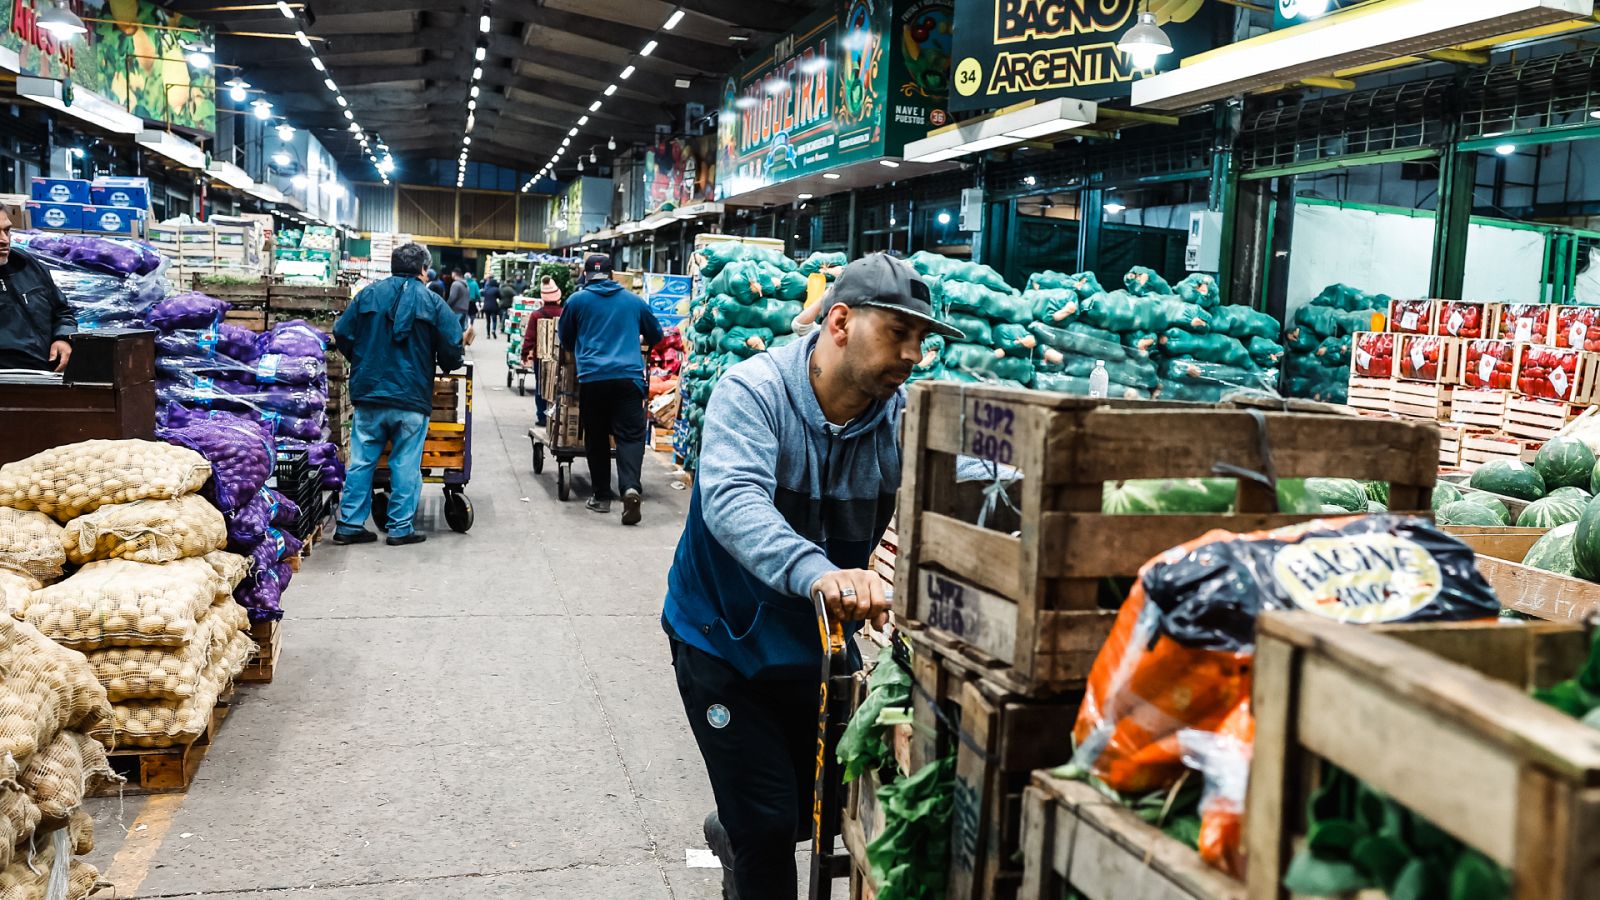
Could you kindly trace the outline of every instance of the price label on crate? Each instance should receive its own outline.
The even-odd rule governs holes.
[[[1497,360],[1486,352],[1479,359],[1478,370],[1478,374],[1481,381],[1484,386],[1490,386],[1492,376]]]
[[[1408,309],[1401,315],[1401,329],[1405,331],[1414,331],[1417,327],[1420,321],[1420,317],[1417,311]]]
[[[1006,465],[1015,465],[1016,454],[1015,445],[1020,427],[1018,408],[1009,403],[973,397],[968,401],[964,426],[965,452],[972,456]]]
[[[1420,374],[1426,362],[1426,358],[1424,349],[1420,340],[1414,340],[1411,345],[1410,354],[1411,361],[1414,371]]]
[[[1558,398],[1566,399],[1568,393],[1569,381],[1567,374],[1561,367],[1557,366],[1550,370],[1549,381],[1554,388]]]
[[[1356,353],[1356,358],[1357,370],[1362,373],[1369,371],[1372,361],[1372,355],[1364,349],[1357,348]]]
[[[1515,341],[1520,342],[1527,342],[1532,339],[1533,329],[1533,323],[1531,319],[1524,318],[1517,321],[1515,329]]]
[[[1453,309],[1446,326],[1447,332],[1452,335],[1459,335],[1465,323],[1465,318],[1461,310],[1457,309]]]
[[[1587,336],[1587,326],[1581,319],[1573,322],[1569,331],[1569,345],[1574,348],[1583,349]]]

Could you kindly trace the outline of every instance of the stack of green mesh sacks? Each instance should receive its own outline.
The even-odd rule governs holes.
[[[1333,403],[1345,403],[1348,398],[1348,384],[1352,335],[1356,332],[1373,330],[1373,314],[1388,312],[1389,298],[1383,294],[1370,295],[1341,283],[1326,288],[1307,305],[1299,309],[1284,334],[1284,343],[1288,347],[1284,364],[1285,382],[1283,393],[1287,396],[1313,399]]]
[[[929,285],[936,316],[964,332],[965,340],[955,341],[932,335],[924,344],[924,362],[913,370],[912,380],[938,380],[987,383],[1018,387],[1031,387],[1035,374],[1034,353],[1037,343],[1027,329],[1034,316],[1031,304],[991,267],[923,251],[911,255],[907,260]]]
[[[845,264],[844,254],[814,254],[800,265],[775,250],[730,241],[699,250],[704,290],[690,301],[689,326],[684,332],[690,353],[680,381],[680,415],[688,420],[690,435],[686,450],[685,469],[695,470],[705,409],[715,385],[727,368],[756,354],[798,340],[792,331],[792,321],[804,308],[809,274]]]

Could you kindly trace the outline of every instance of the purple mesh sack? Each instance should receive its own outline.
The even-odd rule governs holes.
[[[330,442],[320,442],[310,446],[308,456],[309,461],[321,470],[320,487],[339,490],[344,484],[346,472],[343,462],[339,458],[337,445]]]
[[[242,391],[235,400],[253,407],[262,412],[273,412],[285,417],[312,418],[321,415],[326,407],[326,393],[290,385],[272,385],[252,391]]]
[[[287,356],[308,357],[324,361],[327,341],[323,333],[303,320],[295,319],[275,326],[269,331],[260,336],[258,343],[262,355],[275,353]]]
[[[323,438],[326,419],[325,413],[310,417],[281,416],[274,413],[267,413],[265,417],[275,436],[284,437],[306,442],[319,441]]]
[[[180,329],[204,329],[220,324],[222,317],[232,306],[226,302],[197,292],[175,294],[156,304],[145,317],[150,326],[162,331],[170,331]]]
[[[77,236],[68,250],[66,261],[92,270],[109,274],[125,276],[139,274],[143,261],[142,254],[132,246],[109,240],[90,236]]]
[[[248,575],[234,592],[235,599],[248,610],[251,621],[271,621],[282,618],[281,599],[282,592],[292,577],[292,569],[286,564],[279,563]]]
[[[297,521],[301,513],[301,509],[296,503],[274,489],[268,488],[262,491],[267,496],[269,504],[270,524],[280,528],[292,527]]]
[[[159,430],[158,436],[166,442],[192,449],[204,456],[212,466],[212,476],[202,488],[202,493],[225,513],[238,510],[258,494],[270,476],[275,460],[275,452],[269,436],[257,425],[237,418],[229,419],[214,418],[195,421],[183,427]]]
[[[325,378],[326,366],[323,357],[297,356],[288,356],[278,353],[264,353],[254,363],[254,378],[259,385],[272,385],[277,384],[303,386],[313,385],[321,378]]]
[[[193,384],[200,378],[227,381],[240,384],[249,384],[254,376],[251,368],[224,354],[217,353],[209,355],[158,355],[155,361],[158,377],[168,380]],[[193,334],[197,332],[182,332]]]
[[[73,236],[40,232],[17,232],[13,237],[14,243],[46,262],[64,263],[71,251]]]
[[[246,504],[237,511],[225,514],[228,536],[228,551],[244,555],[251,555],[256,547],[262,543],[271,522],[272,510],[269,499],[264,491],[258,491]]]

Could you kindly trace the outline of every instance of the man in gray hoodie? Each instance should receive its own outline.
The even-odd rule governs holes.
[[[705,819],[706,838],[724,865],[724,896],[748,900],[796,897],[795,844],[809,832],[816,748],[817,699],[822,650],[811,597],[820,593],[833,616],[852,623],[885,617],[889,608],[882,580],[867,566],[892,514],[902,471],[898,426],[905,403],[904,383],[922,357],[922,340],[932,331],[959,339],[963,334],[934,318],[929,288],[909,265],[879,253],[847,265],[827,294],[816,334],[737,364],[720,381],[705,414],[700,464],[684,531],[670,573],[662,620],[671,642],[680,693],[713,787],[718,809]]]
[[[470,325],[471,294],[469,286],[463,277],[461,269],[456,268],[451,271],[452,278],[449,283],[447,302],[452,312],[457,315],[461,329],[464,333]]]

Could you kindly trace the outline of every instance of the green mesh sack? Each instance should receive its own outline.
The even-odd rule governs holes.
[[[1023,296],[1031,303],[1035,319],[1051,324],[1059,325],[1075,318],[1079,311],[1081,299],[1075,290],[1068,288],[1037,288],[1031,287]]]
[[[1004,323],[992,327],[992,345],[1001,350],[1009,357],[1022,358],[1032,358],[1033,352],[1038,345],[1038,339],[1030,332],[1026,326],[1009,323]]]
[[[1091,394],[1089,378],[1066,374],[1040,372],[1035,377],[1033,389],[1087,397]],[[1148,400],[1153,395],[1151,391],[1129,386],[1115,382],[1109,382],[1107,394],[1109,399],[1133,400]]]
[[[957,280],[980,285],[1002,294],[1013,294],[1018,293],[992,268],[983,264],[960,260],[950,260],[941,276],[949,280]]]
[[[1271,316],[1241,305],[1216,306],[1211,312],[1212,318],[1210,330],[1243,340],[1251,337],[1276,338],[1281,332],[1281,327],[1277,320]]]
[[[1173,359],[1164,363],[1161,369],[1162,381],[1196,384],[1212,384],[1259,390],[1274,389],[1277,385],[1271,373],[1188,359]]]
[[[1125,276],[1123,280],[1125,289],[1134,296],[1164,295],[1172,295],[1174,291],[1168,282],[1152,269],[1140,266],[1135,266]]]
[[[966,342],[990,347],[994,346],[994,339],[991,326],[987,319],[977,316],[953,311],[946,316],[948,323],[963,332]]]
[[[1157,367],[1151,362],[1140,360],[1106,360],[1102,358],[1074,355],[1064,355],[1059,362],[1052,364],[1051,373],[1087,379],[1092,374],[1097,362],[1105,362],[1108,379],[1111,383],[1148,391],[1157,388],[1161,381]]]
[[[1211,315],[1201,307],[1172,298],[1156,297],[1137,297],[1125,291],[1118,291],[1107,294],[1099,294],[1085,300],[1080,315],[1081,319],[1089,324],[1109,331],[1124,332],[1136,331],[1161,332],[1169,328],[1184,328],[1191,331],[1202,332],[1209,330]]]
[[[1030,276],[1025,287],[1025,293],[1033,293],[1038,291],[1070,289],[1073,276],[1051,270],[1044,270]]]
[[[1285,347],[1273,340],[1258,336],[1251,336],[1245,344],[1246,348],[1252,360],[1260,368],[1273,368],[1279,366],[1285,353]]]
[[[1127,347],[1148,355],[1158,350],[1160,345],[1160,338],[1156,333],[1148,331],[1134,331],[1122,334],[1122,343]]]
[[[1255,364],[1245,346],[1236,338],[1223,334],[1195,334],[1179,329],[1170,329],[1163,333],[1161,341],[1163,354],[1174,357],[1184,357],[1241,368],[1256,368]]]
[[[945,270],[954,260],[935,253],[924,251],[918,251],[910,256],[906,260],[917,272],[925,277],[930,276],[937,276],[942,277]]]
[[[776,293],[778,298],[784,301],[802,303],[807,299],[808,283],[806,275],[796,271],[784,273],[778,283]]]
[[[726,330],[738,327],[765,329],[777,334],[790,333],[793,320],[803,309],[803,304],[774,298],[757,299],[751,303],[741,303],[728,297],[722,302],[713,304],[712,310],[717,326]]]
[[[1026,324],[1035,318],[1031,303],[1022,295],[1003,293],[974,282],[956,280],[946,276],[942,284],[945,307],[949,312],[980,316],[995,322],[1011,322],[1017,324]]]
[[[736,327],[727,330],[726,334],[718,345],[720,350],[744,358],[748,358],[769,348],[775,336],[771,329],[759,328]]]
[[[782,273],[772,266],[748,259],[740,259],[727,264],[717,276],[708,284],[707,289],[711,294],[725,294],[742,303],[752,303],[761,298],[775,296]]]
[[[1213,276],[1203,273],[1193,273],[1174,287],[1174,292],[1182,300],[1210,310],[1220,305],[1220,290],[1216,280]]]
[[[943,352],[942,361],[946,369],[955,372],[968,374],[978,378],[985,376],[1013,381],[1024,385],[1030,382],[1035,374],[1031,360],[1008,358],[992,348],[968,343],[948,342]]]
[[[1081,330],[1073,327],[1061,328],[1035,321],[1028,326],[1028,330],[1046,347],[1062,353],[1073,354],[1093,359],[1117,360],[1128,359],[1133,351],[1123,346],[1118,335],[1089,328]]]
[[[711,244],[696,252],[703,259],[699,273],[706,279],[715,279],[729,263],[745,259],[746,245],[732,241]]]
[[[841,268],[849,262],[845,253],[814,252],[801,263],[798,269],[799,275],[808,276],[828,269]]]

